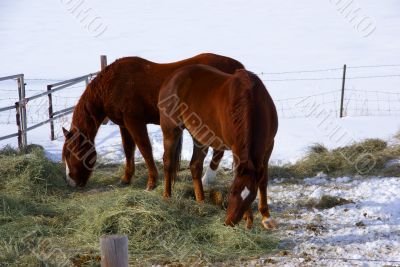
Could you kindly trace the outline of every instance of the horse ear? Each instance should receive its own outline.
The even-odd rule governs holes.
[[[63,133],[66,139],[67,137],[68,139],[68,137],[70,133],[70,132],[63,127],[62,126]]]

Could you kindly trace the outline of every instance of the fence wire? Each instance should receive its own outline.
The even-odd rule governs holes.
[[[361,116],[395,116],[400,115],[400,93],[392,92],[372,91],[368,91],[349,89],[345,89],[344,102],[344,116],[356,117]],[[340,102],[341,92],[336,90],[324,93],[300,97],[274,100],[280,118],[300,118],[309,117],[310,108],[313,107],[323,111],[323,113],[332,115],[333,116],[339,116],[340,108]]]
[[[354,117],[361,116],[396,116],[400,115],[400,93],[376,91],[367,91],[351,89],[346,89],[344,99],[344,116]],[[324,111],[322,112],[338,118],[340,110],[340,91],[336,90],[322,93],[297,97],[278,99],[274,99],[279,118],[289,119],[294,118],[306,118],[310,116],[310,106]],[[28,124],[35,124],[48,118],[48,99],[45,97],[30,101],[26,104],[28,120]],[[79,99],[79,96],[67,96],[60,94],[53,94],[53,108],[55,111],[64,109],[75,105]],[[15,110],[9,110],[4,112],[0,112],[0,125],[9,124],[15,124]],[[0,104],[5,105],[16,102],[18,98],[2,98]],[[81,88],[83,92],[84,87],[74,87]]]
[[[344,116],[396,116],[400,115],[400,92],[369,91],[346,88],[344,96],[344,108],[343,112]],[[340,90],[334,90],[317,94],[288,98],[284,98],[274,99],[275,104],[280,118],[305,118],[310,116],[310,106],[319,110],[325,114],[338,117],[340,112],[340,102],[341,94]],[[267,83],[274,82],[341,80],[341,76],[342,68],[323,68],[311,70],[300,70],[276,72],[262,72],[257,74]],[[384,65],[371,65],[347,66],[347,69],[354,69],[355,71],[374,70],[386,70],[386,73],[374,75],[359,75],[355,76],[347,75],[346,80],[368,79],[391,78],[395,79],[400,77],[400,64],[386,64]],[[74,94],[62,92],[53,94],[53,107],[54,111],[61,110],[75,105],[84,89],[84,85],[69,86],[69,90],[74,90]],[[28,102],[27,107],[28,124],[35,124],[48,118],[48,99],[46,97]],[[38,78],[25,78],[27,96],[47,91],[45,84],[63,81],[63,79],[43,78]],[[0,91],[7,93],[0,98],[0,107],[14,104],[18,99],[18,94],[16,89],[4,88],[0,88]],[[9,124],[15,124],[15,110],[0,112],[0,125]],[[311,75],[322,75],[322,77],[308,77]],[[16,94],[8,96],[7,92],[14,92]],[[68,115],[64,120],[69,119]]]

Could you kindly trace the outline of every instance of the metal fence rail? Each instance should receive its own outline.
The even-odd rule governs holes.
[[[86,87],[91,79],[98,73],[96,72],[75,78],[47,85],[47,91],[28,97],[25,96],[25,89],[24,74],[11,75],[4,77],[0,77],[0,81],[11,80],[17,80],[18,92],[19,100],[13,105],[2,107],[0,108],[0,112],[10,111],[16,109],[16,118],[17,132],[0,137],[0,141],[16,137],[18,137],[18,146],[21,148],[27,146],[27,132],[49,123],[51,130],[51,140],[54,140],[54,121],[72,113],[74,109],[74,106],[65,108],[57,111],[53,111],[52,94],[59,91],[70,88],[77,83],[85,82]],[[45,120],[37,122],[33,125],[28,126],[28,120],[26,111],[30,101],[48,96],[48,108],[49,118]]]
[[[47,86],[47,92],[41,94],[42,96],[46,95],[48,96],[49,106],[48,108],[49,118],[46,123],[50,123],[50,128],[51,140],[55,140],[54,127],[54,120],[58,118],[60,118],[69,114],[73,112],[74,108],[75,107],[70,107],[57,111],[53,112],[53,104],[52,93],[59,91],[72,86],[83,81],[85,81],[86,87],[89,83],[90,79],[94,77],[98,72],[94,73],[91,73],[87,75],[68,80],[51,84]]]
[[[10,134],[0,137],[0,141],[18,136],[18,142],[20,147],[26,144],[27,138],[26,132],[25,130],[27,125],[26,118],[26,109],[24,105],[19,104],[25,97],[25,89],[24,74],[18,74],[2,77],[0,77],[0,81],[13,80],[17,81],[19,100],[16,104],[0,108],[0,112],[7,111],[16,108],[16,121],[18,132],[16,133]]]

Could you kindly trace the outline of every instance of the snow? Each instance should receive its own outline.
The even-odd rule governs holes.
[[[400,261],[400,178],[382,177],[354,179],[346,177],[344,178],[330,179],[321,184],[316,179],[314,183],[301,182],[295,185],[282,185],[282,181],[276,184],[273,180],[269,187],[269,194],[272,199],[272,211],[277,210],[276,217],[281,224],[279,230],[280,236],[284,236],[284,242],[293,245],[287,257],[270,257],[277,260],[277,266],[297,266],[302,262],[310,266],[320,265],[329,266],[350,266],[366,264],[368,266],[381,266],[390,261]],[[305,201],[322,196],[321,194],[340,197],[355,202],[350,204],[343,205],[323,210],[308,210],[299,206]],[[360,261],[349,260],[345,261],[340,259],[360,259]],[[308,257],[309,261],[304,262]]]
[[[304,156],[310,144],[321,143],[330,149],[368,138],[381,138],[389,141],[400,130],[400,111],[399,76],[376,78],[351,79],[362,76],[400,75],[400,52],[400,30],[399,1],[352,1],[353,9],[360,8],[359,17],[352,21],[339,6],[351,1],[311,0],[300,1],[244,0],[207,0],[196,2],[182,0],[162,1],[143,1],[45,0],[38,2],[26,0],[1,0],[0,5],[0,77],[23,72],[26,78],[27,97],[46,90],[47,84],[97,71],[99,67],[98,56],[107,54],[109,63],[120,57],[134,55],[158,62],[172,62],[203,52],[213,52],[237,58],[251,71],[260,74],[276,104],[279,116],[279,128],[271,161],[275,164],[293,162]],[[400,181],[396,178],[355,179],[350,177],[331,179],[323,174],[303,180],[302,184],[288,185],[283,178],[275,180],[270,187],[273,205],[279,220],[285,225],[302,226],[294,230],[282,229],[287,238],[296,242],[291,252],[296,256],[304,252],[311,257],[336,257],[379,259],[399,259]],[[103,125],[96,139],[97,151],[102,161],[123,162],[124,156],[118,127],[114,125]],[[49,124],[28,133],[28,142],[42,145],[51,159],[60,161],[63,142],[61,126],[69,127],[70,119],[70,115],[55,124],[57,140],[49,141]],[[281,219],[279,214],[296,204],[293,200],[319,199],[323,194],[336,195],[356,202],[322,211],[297,208],[298,212]],[[84,82],[52,96],[55,110],[60,110],[75,104],[84,89]],[[43,98],[28,103],[28,125],[47,119],[47,100]],[[0,107],[11,105],[18,99],[15,81],[1,81],[0,86]],[[155,158],[161,160],[163,151],[162,136],[159,126],[147,125]],[[0,113],[0,136],[16,131],[14,111]],[[346,118],[338,118],[343,63],[348,65],[345,96]],[[383,262],[318,260],[318,265],[383,265]],[[185,132],[182,159],[190,160],[192,145],[190,136]],[[368,36],[356,25],[363,16],[376,28]],[[278,260],[281,265],[315,264],[288,257]],[[277,74],[272,73],[318,69],[331,69],[327,71]],[[303,228],[311,222],[324,227],[314,232]],[[17,146],[17,139],[0,140],[0,147],[7,145]],[[229,151],[223,158],[222,165],[230,168],[232,161]],[[351,68],[366,65],[394,65],[385,67],[363,68]],[[136,160],[141,162],[140,152],[136,150]],[[361,220],[366,226],[355,226]],[[73,7],[81,2],[81,9]],[[97,27],[89,22],[95,19]]]
[[[324,195],[324,191],[320,188],[315,189],[312,193],[311,192],[310,199],[316,199],[318,200]]]

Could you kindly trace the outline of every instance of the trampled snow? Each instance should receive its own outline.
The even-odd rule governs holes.
[[[313,266],[317,265],[330,266],[368,266],[399,265],[400,258],[400,178],[369,178],[354,179],[347,177],[342,177],[335,179],[330,179],[321,184],[315,179],[316,183],[306,182],[293,185],[272,182],[269,187],[273,210],[277,210],[276,216],[281,224],[280,236],[285,236],[284,242],[293,246],[288,256],[280,257],[271,257],[277,261],[277,266]],[[324,210],[308,209],[300,205],[311,199],[323,195],[336,196],[354,202]]]

